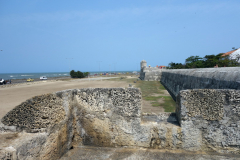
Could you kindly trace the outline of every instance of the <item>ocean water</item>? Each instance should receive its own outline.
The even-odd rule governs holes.
[[[2,78],[6,80],[11,79],[25,79],[32,78],[36,79],[42,77],[40,76],[53,77],[63,77],[67,76],[66,77],[70,76],[70,73],[68,72],[45,72],[41,73],[0,73],[0,78]],[[114,72],[110,72],[112,73],[110,74],[119,73],[123,74],[129,72],[127,73],[131,73],[134,71],[118,71]],[[101,72],[90,72],[90,75],[93,75],[101,73],[110,73],[108,72],[103,71]]]

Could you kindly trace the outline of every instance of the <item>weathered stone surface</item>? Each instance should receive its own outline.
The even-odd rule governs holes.
[[[15,126],[20,130],[25,129],[23,130],[28,130],[28,132],[36,132],[39,130],[44,129],[55,124],[59,123],[65,117],[65,113],[63,108],[62,107],[62,99],[53,94],[46,94],[48,95],[43,95],[34,97],[21,104],[6,114],[2,119],[2,123],[9,126]]]
[[[133,131],[134,126],[140,126],[141,106],[141,93],[138,89],[132,88],[128,89],[116,88],[111,89],[91,89],[67,90],[46,95],[38,96],[24,102],[11,111],[2,119],[1,132],[14,131],[23,131],[33,133],[22,145],[13,143],[11,144],[16,151],[17,158],[31,157],[43,159],[57,159],[67,152],[72,146],[82,144],[105,146],[122,146],[135,145],[133,133],[137,134],[137,131]],[[36,138],[31,139],[31,137],[36,137],[37,132],[47,133],[44,143]],[[35,145],[39,149],[33,149]]]
[[[12,160],[19,159],[38,159],[40,158],[40,154],[39,154],[42,148],[43,148],[47,138],[47,134],[45,133],[34,133],[36,134],[21,132],[3,132],[5,133],[0,133],[0,159],[14,159]]]
[[[143,68],[141,68],[140,77],[141,80],[150,81],[160,81],[161,79],[162,71],[163,70],[155,67],[148,68],[146,67]]]
[[[176,121],[175,115],[171,113],[166,113],[157,115],[141,114],[141,93],[139,89],[133,88],[124,89],[122,88],[94,88],[90,89],[77,89],[61,91],[51,94],[35,97],[21,104],[7,114],[1,121],[5,124],[0,124],[1,137],[4,143],[0,143],[0,156],[4,157],[9,156],[15,156],[20,159],[58,159],[66,153],[72,148],[84,145],[89,145],[105,147],[138,147],[158,149],[201,151],[210,151],[239,153],[240,139],[239,135],[240,115],[240,92],[235,90],[193,90],[181,91],[178,100],[178,105],[176,114],[181,126],[181,128]],[[15,138],[9,141],[3,134],[16,134]],[[39,121],[41,125],[37,127]],[[56,107],[53,103],[56,102]],[[11,151],[8,151],[10,146]]]
[[[183,141],[184,147],[200,149],[210,151],[215,151],[225,153],[231,152],[234,153],[240,153],[240,148],[239,150],[240,142],[240,119],[239,112],[240,102],[239,100],[240,90],[223,90],[201,89],[196,89],[192,90],[182,90],[178,96],[177,101],[177,107],[176,111],[178,120],[181,125],[183,136]]]
[[[204,89],[202,90],[190,90],[187,92],[181,92],[180,90],[180,96],[183,98],[182,101],[181,107],[177,107],[177,111],[179,113],[181,113],[181,118],[180,122],[181,122],[183,118],[184,120],[188,118],[189,117],[197,117],[201,116],[203,119],[210,120],[221,120],[223,117],[223,107],[225,99],[225,95],[223,91],[221,90],[214,90]],[[179,112],[178,110],[181,109],[181,111]]]

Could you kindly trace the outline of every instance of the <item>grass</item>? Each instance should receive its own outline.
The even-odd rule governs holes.
[[[147,96],[149,97],[144,97],[143,96],[144,100],[151,101],[156,101],[162,97],[163,96],[154,97],[156,96]]]
[[[154,93],[157,94],[162,94],[164,93],[162,87],[161,89],[161,84],[157,81],[138,81],[137,86],[141,89],[143,97],[147,97],[152,94]]]
[[[159,107],[159,102],[151,102],[151,105],[154,107]]]
[[[175,112],[175,107],[176,103],[175,102],[172,98],[171,96],[162,96],[164,99],[164,103],[162,104],[165,112]]]
[[[156,81],[138,81],[137,83],[137,87],[139,87],[141,89],[142,93],[142,97],[144,100],[151,101],[151,105],[154,107],[158,107],[162,106],[163,107],[165,112],[175,112],[175,102],[170,95],[168,96],[163,96],[160,94],[164,94],[164,90],[166,90],[165,88],[160,82]],[[156,95],[160,95],[158,96],[154,96],[154,94]],[[158,102],[161,100],[162,103]]]

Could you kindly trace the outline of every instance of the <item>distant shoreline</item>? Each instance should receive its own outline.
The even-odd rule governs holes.
[[[72,77],[68,76],[63,76],[59,77],[47,77],[47,80],[40,80],[40,78],[31,78],[35,80],[33,82],[43,81],[56,80],[69,79]],[[23,78],[25,79],[11,79],[11,84],[22,83],[26,83],[28,78]],[[27,82],[30,83],[32,82]],[[8,85],[7,83],[6,85]]]
[[[5,80],[9,80],[14,81],[23,80],[23,81],[29,78],[31,78],[37,80],[42,76],[46,76],[49,79],[54,79],[62,77],[66,78],[70,77],[69,72],[48,72],[44,73],[0,73],[0,78],[3,78]],[[110,73],[112,74],[117,73],[123,74],[130,73],[131,75],[132,71],[112,71],[107,73],[109,74]],[[101,71],[103,72],[89,72],[90,74],[90,76],[99,75],[99,73],[106,73],[108,72]]]

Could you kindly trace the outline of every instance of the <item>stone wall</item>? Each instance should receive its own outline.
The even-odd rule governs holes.
[[[146,64],[147,63],[144,59],[141,63],[140,79],[146,81],[161,81],[161,82],[169,92],[175,101],[179,91],[189,89],[240,89],[240,67],[233,67],[211,68],[206,68],[184,69],[161,69],[154,67],[152,67],[148,68]],[[144,63],[144,65],[141,64]]]
[[[177,117],[181,126],[178,125],[174,114],[166,113],[155,115],[141,114],[141,93],[139,89],[133,88],[124,89],[122,88],[94,88],[92,89],[79,89],[67,90],[45,95],[37,96],[24,102],[5,115],[1,121],[0,128],[0,159],[8,158],[17,159],[58,159],[70,149],[80,145],[87,145],[111,147],[139,147],[159,149],[168,149],[198,151],[210,151],[239,153],[239,120],[240,92],[233,90],[225,90],[181,91],[178,100]],[[222,143],[219,142],[223,139]]]
[[[179,91],[189,89],[240,89],[240,68],[238,67],[224,67],[222,68],[210,68],[188,69],[175,69],[169,70],[171,69],[162,70],[161,81],[160,79],[161,82],[169,92],[171,94],[174,99],[176,99],[177,95],[178,95]]]
[[[0,159],[4,158],[15,157],[22,159],[58,159],[71,148],[77,145],[115,146],[135,146],[141,120],[141,93],[138,89],[132,88],[126,89],[120,88],[102,89],[83,89],[67,90],[45,95],[37,96],[24,102],[5,115],[1,121],[0,128],[0,143]]]
[[[147,67],[147,62],[144,60],[142,60],[140,64],[141,69],[140,72],[140,77],[138,77],[142,80],[149,81],[160,81],[161,77],[162,69],[160,69],[156,67]]]
[[[176,111],[178,120],[181,125],[182,133],[183,144],[183,148],[197,148],[202,150],[211,151],[216,151],[222,153],[231,153],[231,152],[239,154],[240,152],[239,148],[240,146],[240,90],[210,89],[195,89],[193,90],[182,90],[177,98],[177,107]],[[190,137],[193,139],[190,141],[184,141]]]
[[[140,74],[140,79],[146,81],[159,81],[161,80],[161,76],[162,72],[163,69],[160,69],[155,67],[151,67],[149,68],[145,67],[141,69]]]

